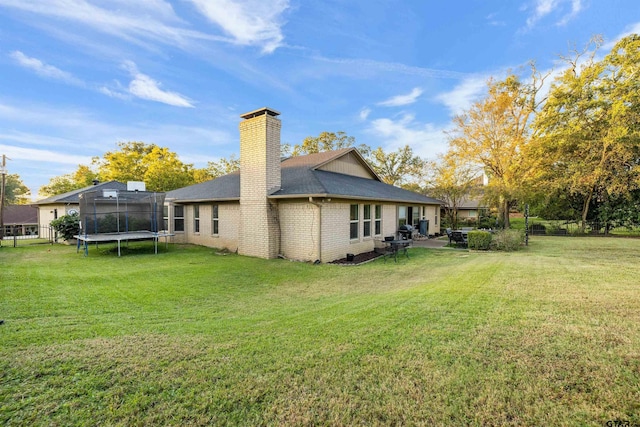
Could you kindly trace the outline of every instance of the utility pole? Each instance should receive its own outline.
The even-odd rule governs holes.
[[[2,158],[2,162],[0,168],[1,181],[0,186],[0,247],[4,236],[4,219],[3,214],[4,216],[5,197],[6,179],[6,161],[7,157],[3,153]]]

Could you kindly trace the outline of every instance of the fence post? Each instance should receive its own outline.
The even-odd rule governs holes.
[[[529,204],[525,204],[525,245],[528,246],[529,234]]]

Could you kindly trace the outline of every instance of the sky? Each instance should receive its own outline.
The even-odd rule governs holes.
[[[447,150],[447,132],[454,118],[484,96],[488,78],[500,79],[513,72],[527,79],[531,60],[541,72],[558,72],[563,66],[561,57],[583,49],[594,35],[601,35],[605,42],[597,55],[604,55],[622,36],[640,32],[640,5],[637,0],[397,0],[41,0],[0,0],[0,155],[7,155],[7,173],[17,173],[37,200],[39,188],[56,176],[74,172],[80,164],[89,165],[92,158],[118,149],[117,142],[140,141],[171,149],[184,162],[198,167],[239,153],[239,115],[265,106],[281,112],[282,143],[297,144],[324,131],[343,132],[356,138],[356,143],[391,151],[410,144],[415,154],[430,160]]]

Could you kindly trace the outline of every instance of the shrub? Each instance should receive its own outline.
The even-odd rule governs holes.
[[[500,251],[515,251],[521,248],[524,242],[524,232],[521,230],[506,229],[495,233],[493,237],[491,245],[492,249]]]
[[[78,234],[80,229],[79,218],[79,214],[74,214],[70,215],[64,215],[52,221],[51,222],[51,226],[61,235],[64,240],[69,240],[73,238],[73,236]]]
[[[489,250],[491,246],[492,236],[491,232],[486,231],[477,230],[468,232],[468,248],[474,250]]]

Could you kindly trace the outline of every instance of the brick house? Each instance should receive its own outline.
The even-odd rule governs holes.
[[[355,148],[351,148],[281,159],[280,135],[281,123],[278,112],[266,107],[243,115],[240,124],[240,170],[213,180],[167,192],[165,202],[165,218],[169,231],[175,234],[175,241],[227,249],[243,255],[270,258],[281,256],[294,260],[327,262],[344,257],[348,253],[357,254],[373,250],[385,236],[396,236],[399,225],[408,224],[418,227],[420,220],[428,220],[428,234],[440,233],[439,218],[441,201],[413,192],[383,183],[370,166]]]

